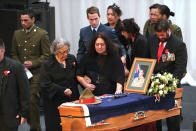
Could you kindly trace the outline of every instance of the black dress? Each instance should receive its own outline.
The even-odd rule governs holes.
[[[45,120],[46,126],[46,130],[49,131],[54,131],[54,130],[58,131],[62,130],[60,124],[60,119],[59,115],[58,106],[63,103],[66,102],[78,99],[79,95],[78,89],[77,86],[77,81],[75,75],[76,71],[75,62],[75,57],[72,55],[68,55],[66,61],[66,68],[62,68],[64,67],[59,63],[57,61],[54,55],[51,55],[48,59],[44,61],[42,65],[41,72],[40,84],[42,89],[44,105]],[[68,88],[72,90],[72,95],[73,96],[69,97],[64,94],[64,90]]]
[[[96,87],[93,93],[95,96],[99,96],[105,94],[114,94],[116,90],[116,83],[118,83],[122,84],[122,86],[124,85],[124,81],[125,77],[124,72],[124,68],[122,63],[120,57],[116,55],[114,56],[106,56],[102,55],[95,57],[91,57],[93,56],[86,55],[81,61],[78,67],[77,72],[77,76],[82,76],[82,77],[86,75],[86,76],[90,77],[91,81],[91,83],[95,85]]]

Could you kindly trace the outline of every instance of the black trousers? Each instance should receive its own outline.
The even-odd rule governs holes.
[[[176,115],[178,116],[174,116],[167,118],[166,119],[166,120],[168,131],[180,131],[180,115]],[[157,126],[157,131],[162,131],[162,123],[160,119],[159,122],[158,120],[156,124]]]

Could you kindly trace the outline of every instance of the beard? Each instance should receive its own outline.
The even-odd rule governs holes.
[[[162,42],[166,42],[169,38],[169,33],[167,33],[166,36],[166,38],[163,38],[159,40]]]

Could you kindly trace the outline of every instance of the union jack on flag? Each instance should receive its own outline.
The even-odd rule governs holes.
[[[135,71],[134,78],[138,77],[139,75],[139,73],[141,68],[141,64],[137,64],[136,70]]]

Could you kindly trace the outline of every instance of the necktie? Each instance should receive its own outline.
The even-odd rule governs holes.
[[[164,47],[164,43],[162,41],[160,45],[159,44],[158,52],[157,57],[158,55],[158,64],[160,59],[160,58],[162,54]]]
[[[96,34],[96,30],[94,29],[93,29],[93,36],[94,38]]]

